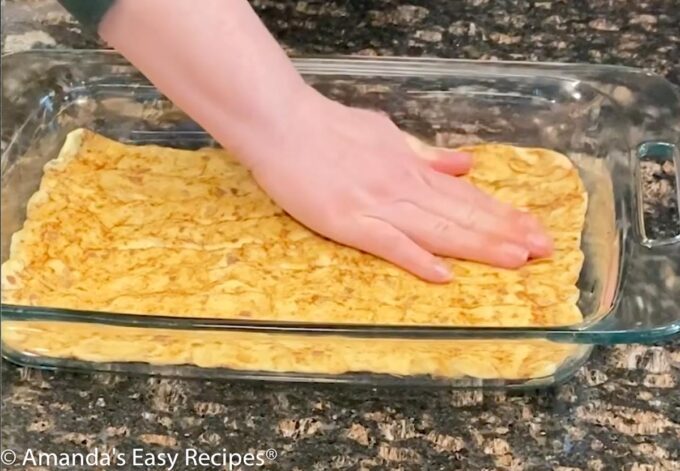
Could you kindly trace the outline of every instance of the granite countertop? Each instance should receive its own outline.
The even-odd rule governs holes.
[[[572,381],[544,391],[526,392],[378,389],[325,385],[297,385],[163,379],[121,375],[44,372],[19,368],[2,361],[2,447],[22,454],[28,450],[54,452],[116,451],[128,454],[136,447],[152,452],[187,450],[243,452],[273,448],[279,453],[275,461],[266,463],[269,469],[461,469],[662,470],[680,469],[680,339],[665,345],[600,347]],[[680,86],[680,12],[674,0],[650,0],[636,4],[620,0],[513,2],[430,0],[371,0],[315,1],[253,0],[266,23],[291,53],[356,53],[368,55],[427,55],[447,57],[609,63],[647,68]],[[39,47],[91,48],[100,46],[95,40],[82,36],[78,27],[54,0],[3,0],[3,53]],[[669,187],[676,169],[650,164],[645,169],[649,195],[658,203],[647,210],[663,224],[678,227],[677,208]]]

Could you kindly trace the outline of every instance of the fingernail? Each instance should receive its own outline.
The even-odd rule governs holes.
[[[502,244],[502,250],[510,257],[514,260],[524,262],[528,261],[529,255],[529,251],[521,246],[510,244],[504,243],[506,244]]]
[[[540,252],[552,249],[552,242],[551,238],[545,235],[540,233],[530,232],[527,237],[527,241],[529,246],[532,251],[540,251]]]
[[[439,260],[434,263],[434,271],[437,275],[443,281],[447,281],[452,280],[453,276],[449,267],[442,261]]]

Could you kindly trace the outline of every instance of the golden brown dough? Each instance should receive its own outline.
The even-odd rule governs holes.
[[[566,157],[552,151],[491,144],[463,148],[475,156],[475,167],[467,178],[505,201],[532,211],[545,223],[557,242],[553,259],[536,261],[515,272],[464,261],[454,262],[456,282],[440,286],[429,284],[376,258],[318,237],[284,214],[256,185],[246,170],[224,151],[205,149],[193,152],[152,146],[136,147],[118,143],[83,129],[71,134],[59,158],[47,165],[40,189],[30,201],[25,227],[14,236],[10,258],[3,266],[3,301],[11,303],[118,312],[186,316],[396,324],[481,325],[552,325],[578,322],[576,281],[583,261],[579,246],[586,202],[583,187],[577,173]]]
[[[58,158],[46,165],[39,191],[30,199],[25,226],[13,236],[9,259],[2,265],[2,298],[5,303],[121,313],[156,314],[175,316],[281,320],[325,323],[406,324],[464,326],[549,326],[574,324],[581,321],[576,284],[583,260],[580,243],[587,201],[585,191],[576,169],[564,155],[544,149],[530,149],[498,144],[475,145],[461,149],[474,155],[475,164],[467,179],[504,201],[533,212],[555,237],[556,249],[552,259],[535,261],[518,270],[505,270],[466,261],[454,261],[455,282],[445,285],[429,284],[379,259],[321,238],[288,217],[258,188],[246,169],[223,150],[209,149],[189,151],[151,146],[127,146],[86,130],[71,132]],[[402,359],[386,372],[404,374],[411,372],[434,373],[443,369],[410,365]],[[70,335],[69,349],[59,355],[78,356],[78,334],[62,332],[62,341]],[[280,360],[277,370],[293,371],[302,364],[299,359]],[[224,352],[213,366],[236,366]],[[318,372],[337,372],[338,366],[324,365],[318,356]],[[287,349],[273,345],[267,355],[281,355]],[[519,359],[507,359],[516,376]],[[460,348],[448,352],[450,362]],[[346,354],[353,350],[337,346]]]

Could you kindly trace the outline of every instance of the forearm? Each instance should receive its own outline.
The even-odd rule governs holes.
[[[265,132],[275,135],[285,136],[286,115],[300,102],[300,97],[310,92],[284,52],[268,32],[246,0],[202,0],[198,3],[184,0],[117,0],[103,17],[98,29],[100,36],[128,59],[167,96],[224,145],[232,149],[249,165],[251,156],[270,153],[271,149],[254,149],[261,140],[254,134]]]

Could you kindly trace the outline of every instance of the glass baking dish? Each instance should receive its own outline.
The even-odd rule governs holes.
[[[167,375],[380,384],[438,384],[459,387],[541,387],[569,378],[588,357],[594,345],[662,341],[680,332],[680,227],[660,233],[645,215],[639,163],[648,158],[680,168],[680,95],[677,88],[658,76],[625,67],[393,58],[295,58],[295,63],[308,82],[326,95],[351,105],[379,109],[389,114],[402,129],[439,146],[455,146],[490,141],[553,149],[567,155],[579,169],[589,200],[581,247],[585,257],[578,284],[583,323],[547,328],[330,325],[195,318],[78,311],[2,304],[2,355],[11,362],[35,367],[137,372]],[[166,99],[118,54],[108,51],[51,51],[16,52],[3,58],[2,129],[2,262],[7,259],[11,235],[23,225],[28,198],[37,190],[45,162],[55,158],[69,132],[82,126],[123,142],[148,143],[191,149],[217,145],[206,133]],[[247,365],[254,355],[268,360],[268,366],[254,370]],[[321,373],[314,367],[322,357],[336,369]],[[435,361],[433,352],[446,355],[447,362]],[[287,356],[287,369],[281,369],[280,356]]]

